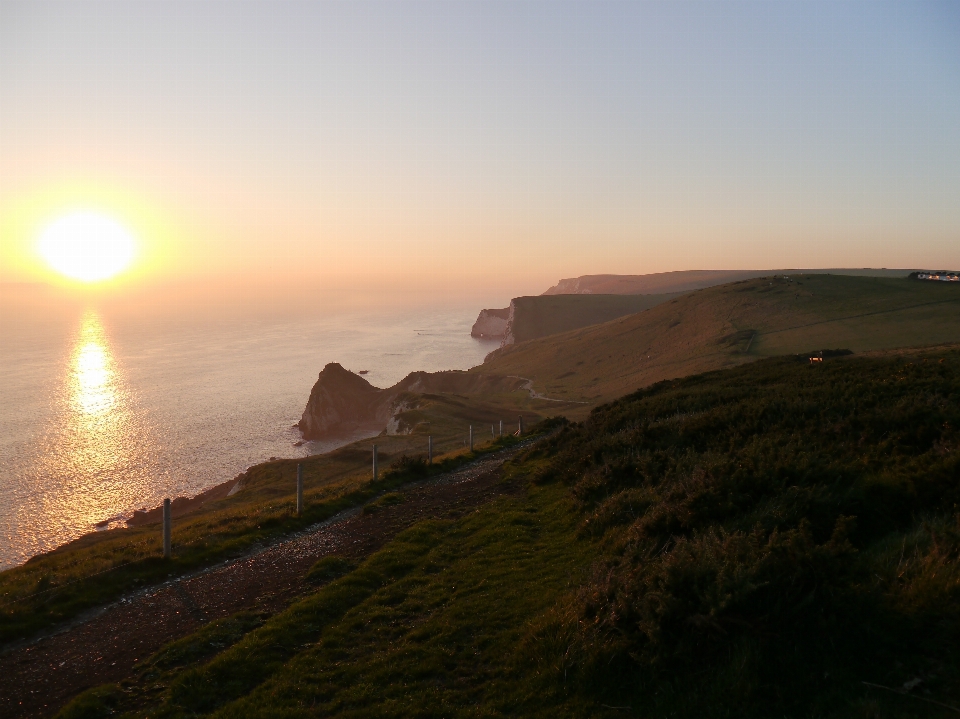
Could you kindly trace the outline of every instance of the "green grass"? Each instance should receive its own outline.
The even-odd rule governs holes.
[[[244,634],[210,658],[201,639],[188,638],[177,644],[180,657],[198,651],[196,661],[167,668],[163,688],[156,688],[157,659],[125,685],[97,688],[75,699],[66,716],[303,716],[413,716],[876,717],[953,717],[960,693],[960,350],[940,350],[881,357],[838,357],[817,367],[783,358],[660,384],[598,409],[582,424],[571,425],[508,465],[505,479],[520,490],[456,521],[432,520],[416,525],[360,565]]]
[[[817,366],[787,358],[660,384],[596,410],[586,422],[551,439],[557,454],[542,479],[565,482],[579,503],[582,533],[598,539],[604,549],[564,613],[555,616],[554,630],[572,635],[570,661],[580,679],[592,687],[636,686],[648,711],[694,715],[709,709],[715,716],[840,716],[854,714],[868,682],[896,688],[918,678],[927,694],[897,699],[919,711],[925,698],[960,704],[960,513],[960,350],[945,350],[881,357],[840,357]]]
[[[155,716],[180,716],[191,713],[242,716],[310,712],[366,716],[427,716],[468,713],[495,697],[496,711],[547,715],[537,681],[521,688],[516,681],[518,673],[528,673],[523,650],[530,640],[528,620],[552,606],[580,573],[589,557],[589,543],[576,540],[572,500],[560,486],[534,487],[523,497],[502,499],[458,521],[426,521],[407,531],[355,570],[329,584],[255,630],[208,663],[181,671],[161,697],[150,691],[157,678],[154,659],[126,687],[101,688],[80,696],[62,715],[91,717],[108,710]],[[556,709],[567,700],[559,694],[550,701]],[[190,639],[179,644],[188,647],[206,640]],[[563,711],[575,717],[576,703]]]
[[[304,518],[293,517],[296,460],[269,461],[247,471],[242,492],[174,522],[174,559],[161,561],[159,526],[94,533],[0,575],[0,642],[9,642],[64,621],[89,608],[113,600],[125,592],[235,556],[368,500],[387,487],[372,488],[367,485],[371,444],[378,443],[383,468],[402,455],[424,453],[427,433],[434,436],[436,450],[452,457],[465,451],[467,425],[472,423],[484,439],[486,427],[504,417],[509,428],[520,411],[531,422],[561,412],[572,418],[584,418],[594,405],[663,378],[754,361],[764,355],[836,346],[862,350],[960,339],[960,288],[900,279],[810,275],[786,279],[752,280],[690,293],[638,314],[589,328],[524,343],[483,366],[481,371],[533,377],[538,392],[584,402],[579,406],[531,399],[525,391],[493,396],[424,395],[416,408],[402,414],[402,424],[414,428],[412,434],[364,440],[329,454],[304,460],[308,510]]]
[[[638,313],[674,298],[679,293],[640,295],[545,295],[513,298],[514,316],[511,328],[515,342],[522,342],[605,322],[627,315]]]
[[[906,279],[823,275],[800,275],[747,280],[687,293],[643,312],[596,325],[524,342],[503,349],[473,371],[488,374],[515,375],[533,379],[535,390],[549,397],[585,402],[581,410],[563,408],[570,419],[583,419],[593,407],[661,380],[671,379],[734,366],[768,357],[828,348],[844,348],[859,352],[960,342],[960,286]]]
[[[375,438],[331,453],[303,460],[306,510],[301,518],[295,515],[296,460],[277,460],[252,467],[244,474],[244,490],[233,497],[213,503],[174,521],[173,557],[166,561],[160,556],[161,540],[159,525],[94,533],[46,555],[38,556],[21,566],[0,573],[0,642],[10,642],[68,619],[89,608],[114,600],[124,593],[234,557],[326,519],[346,509],[364,504],[377,496],[426,475],[420,471],[392,471],[390,465],[406,455],[399,453],[426,443],[418,436]],[[481,455],[516,443],[512,435],[478,445],[473,453],[451,447],[460,444],[442,436],[435,446],[449,451],[437,457],[427,473],[434,474],[450,470]],[[377,484],[369,481],[369,445],[376,441],[384,450],[380,455],[383,472]]]

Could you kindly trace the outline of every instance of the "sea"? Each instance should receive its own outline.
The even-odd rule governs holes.
[[[8,568],[90,532],[121,526],[135,509],[156,507],[165,497],[191,496],[232,478],[252,465],[273,458],[292,458],[326,452],[345,442],[302,442],[296,426],[320,370],[330,361],[360,372],[375,386],[388,387],[415,370],[466,369],[481,363],[498,342],[470,337],[478,305],[424,302],[401,306],[311,307],[296,303],[263,312],[250,299],[229,311],[170,300],[168,309],[154,298],[147,312],[120,303],[70,300],[0,289],[0,569]]]

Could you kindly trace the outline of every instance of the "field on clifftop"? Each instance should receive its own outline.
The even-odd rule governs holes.
[[[497,351],[475,371],[491,374],[516,375],[532,379],[536,390],[547,396],[598,404],[658,381],[736,365],[762,358],[828,348],[844,348],[858,352],[960,341],[960,286],[898,278],[858,277],[816,274],[752,279],[692,292],[642,312],[606,323],[514,345]]]
[[[593,411],[582,424],[569,425],[508,464],[502,480],[513,488],[504,496],[459,518],[437,518],[417,524],[355,568],[332,572],[298,603],[260,624],[239,617],[211,624],[147,660],[130,680],[90,690],[65,709],[62,716],[298,716],[765,717],[954,717],[960,701],[960,348],[946,347],[865,357],[836,357],[817,367],[793,358],[776,358],[652,386]]]

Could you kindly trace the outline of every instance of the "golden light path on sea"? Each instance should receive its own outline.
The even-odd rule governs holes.
[[[140,490],[138,472],[138,423],[120,366],[113,353],[106,331],[99,315],[93,311],[86,311],[82,317],[59,390],[57,426],[52,428],[36,474],[48,484],[49,491],[44,494],[42,513],[66,535],[88,530],[99,522],[136,502]]]
[[[71,402],[77,414],[78,419],[82,421],[88,431],[93,431],[101,420],[106,419],[118,402],[113,361],[104,337],[103,328],[95,314],[87,313],[84,317],[79,339],[72,358],[70,382]]]

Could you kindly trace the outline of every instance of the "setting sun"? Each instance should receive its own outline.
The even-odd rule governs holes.
[[[59,218],[45,227],[38,240],[38,252],[52,269],[69,278],[85,282],[96,282],[114,277],[129,267],[136,253],[136,243],[131,233],[119,222],[105,215],[91,211],[76,211]]]

